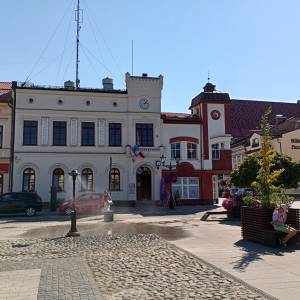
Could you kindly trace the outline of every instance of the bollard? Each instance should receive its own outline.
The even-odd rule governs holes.
[[[104,211],[104,222],[112,222],[114,218],[114,212],[111,210],[107,211]]]

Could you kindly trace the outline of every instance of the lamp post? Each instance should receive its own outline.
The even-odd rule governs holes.
[[[70,236],[74,237],[75,236],[80,236],[80,234],[77,230],[76,223],[76,214],[75,199],[75,195],[76,179],[79,174],[80,173],[76,170],[72,170],[69,174],[72,178],[73,184],[72,205],[71,220],[71,225],[70,230],[67,235],[67,236],[71,237]]]

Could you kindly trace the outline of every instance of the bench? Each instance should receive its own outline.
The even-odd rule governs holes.
[[[207,212],[199,219],[202,221],[207,221],[208,217],[211,215],[216,215],[227,214],[227,210],[225,211],[213,211]]]

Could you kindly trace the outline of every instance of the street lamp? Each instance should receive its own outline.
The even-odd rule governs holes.
[[[72,203],[71,221],[71,225],[70,230],[67,234],[68,237],[72,236],[72,237],[76,236],[80,236],[80,234],[77,230],[76,225],[76,216],[75,197],[75,193],[76,179],[79,174],[80,173],[76,170],[72,170],[69,174],[72,178],[73,182],[73,186]]]
[[[165,164],[166,158],[163,154],[160,156],[160,160],[155,161],[155,164],[158,170],[160,167],[164,167],[170,170],[171,171],[173,169],[174,165],[172,165],[171,159],[169,165],[167,165]],[[178,156],[176,156],[175,159],[176,163],[175,168],[175,170],[180,161],[180,157]]]

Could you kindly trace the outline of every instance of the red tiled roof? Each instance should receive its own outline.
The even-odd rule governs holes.
[[[0,95],[5,94],[11,91],[12,85],[12,83],[10,82],[0,82]]]
[[[10,82],[0,82],[0,102],[3,103],[8,103],[10,101],[11,95],[12,83]]]
[[[195,122],[198,123],[202,120],[200,118],[192,115],[191,114],[181,113],[162,112],[161,114],[161,118],[165,121],[163,122],[170,122],[174,123],[178,122],[191,123]]]
[[[242,100],[232,99],[230,104],[231,114],[231,133],[234,138],[245,137],[249,135],[249,131],[260,127],[261,118],[263,114],[269,106],[272,106],[272,112],[270,118],[270,124],[275,125],[275,115],[282,115],[287,118],[296,117],[300,117],[300,103],[271,102],[267,101],[247,100]]]

